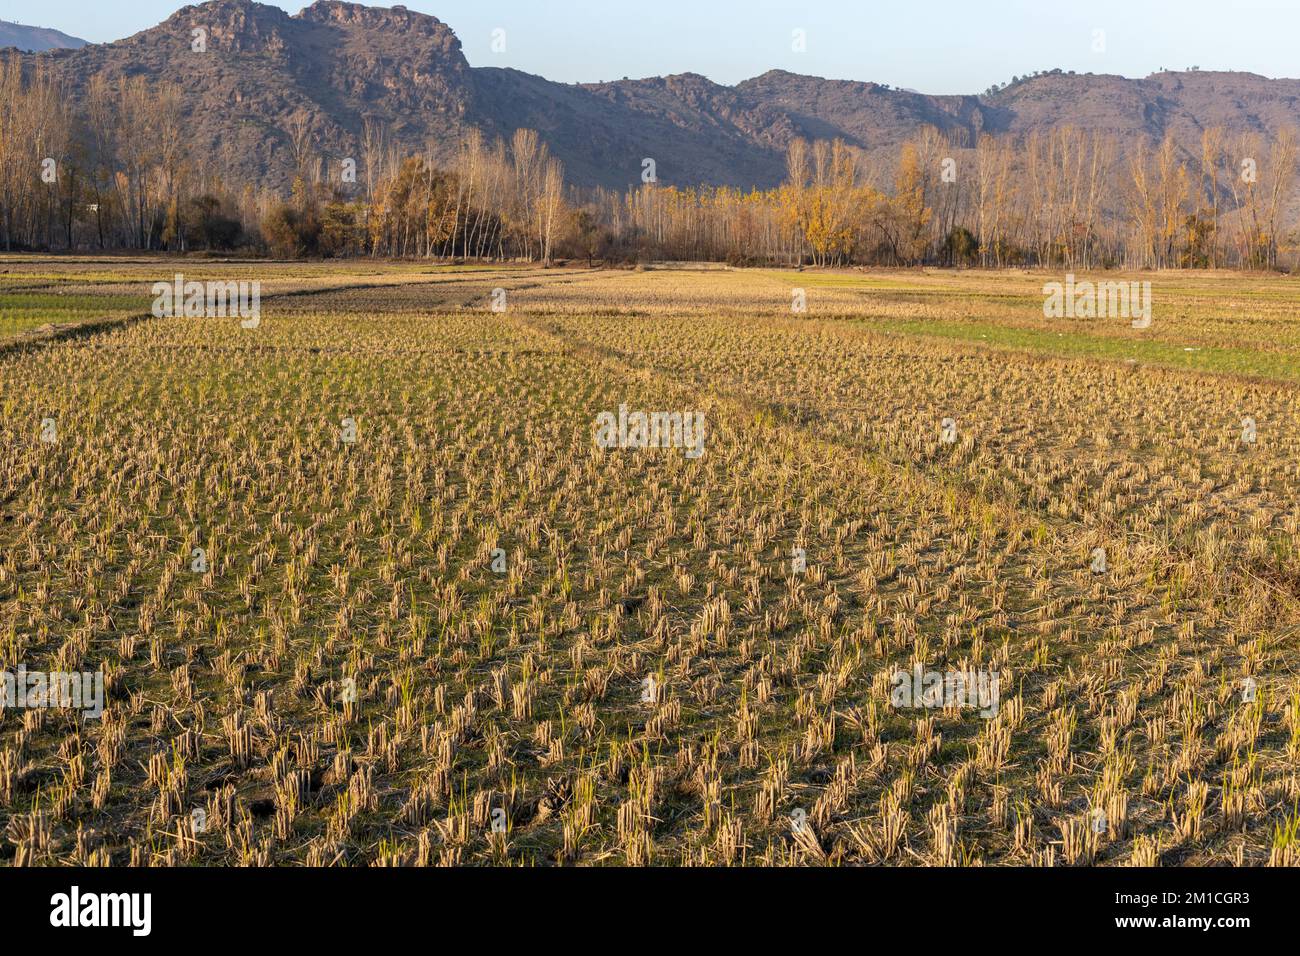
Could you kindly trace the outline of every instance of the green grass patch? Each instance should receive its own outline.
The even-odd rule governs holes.
[[[1015,327],[968,321],[862,319],[858,321],[874,330],[1027,351],[1072,358],[1086,358],[1120,362],[1128,360],[1197,372],[1252,376],[1284,381],[1300,381],[1300,359],[1293,355],[1242,348],[1190,346],[1144,338],[1136,330],[1130,335],[1090,335],[1075,331],[1061,332],[1045,329]]]
[[[0,337],[10,336],[19,332],[49,324],[59,324],[148,311],[151,305],[150,298],[131,295],[70,295],[28,294],[0,295]]]

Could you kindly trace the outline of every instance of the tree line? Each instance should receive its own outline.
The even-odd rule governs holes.
[[[772,189],[666,186],[650,180],[622,190],[575,188],[536,131],[519,129],[506,141],[471,130],[458,142],[450,163],[401,150],[380,119],[365,117],[355,157],[327,160],[306,113],[293,113],[279,132],[280,154],[293,175],[288,195],[249,184],[234,188],[187,140],[181,94],[176,87],[139,77],[91,80],[76,110],[51,76],[12,57],[0,63],[0,246],[7,250],[233,251],[288,258],[358,256],[551,261],[557,258],[625,262],[663,259],[727,261],[739,265],[941,265],[974,267],[1291,269],[1298,245],[1287,224],[1297,161],[1296,131],[1229,138],[1221,128],[1206,128],[1193,152],[1168,136],[1159,142],[1064,127],[1017,136],[981,135],[973,146],[960,146],[928,127],[888,155],[836,140],[789,143],[784,182]]]

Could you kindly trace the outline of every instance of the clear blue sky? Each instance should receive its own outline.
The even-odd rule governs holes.
[[[407,0],[406,7],[436,16],[457,31],[472,66],[507,66],[566,82],[595,81],[691,71],[728,85],[774,68],[827,77],[874,81],[931,93],[976,93],[1016,75],[1053,67],[1142,77],[1162,67],[1245,70],[1275,77],[1300,75],[1295,46],[1300,38],[1300,0],[886,0],[499,0]],[[0,19],[52,27],[97,43],[122,38],[157,23],[185,4],[176,0],[0,0]],[[792,30],[806,30],[806,53],[792,51]],[[492,32],[505,29],[506,52],[492,52]],[[1105,52],[1093,52],[1094,30],[1105,30]],[[276,4],[294,13],[307,4],[282,0]]]

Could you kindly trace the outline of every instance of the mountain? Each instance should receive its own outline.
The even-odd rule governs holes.
[[[53,29],[30,26],[0,20],[0,49],[15,48],[25,52],[38,52],[56,49],[75,49],[85,47],[88,42]]]
[[[972,145],[981,132],[1022,134],[1064,125],[1119,134],[1122,144],[1143,135],[1158,139],[1170,131],[1189,154],[1196,155],[1202,128],[1222,125],[1231,144],[1240,133],[1270,134],[1300,123],[1300,81],[1229,72],[1159,73],[1143,79],[1091,74],[1044,73],[983,96],[933,96],[865,82],[830,80],[776,71],[727,87],[694,73],[596,84],[561,84],[511,69],[470,67],[453,30],[435,18],[397,6],[387,9],[331,0],[320,0],[296,15],[248,0],[217,0],[181,9],[161,24],[118,42],[30,55],[55,69],[74,99],[83,96],[91,76],[146,76],[174,82],[182,89],[190,141],[233,180],[286,186],[292,167],[287,122],[297,112],[308,115],[316,149],[330,159],[358,155],[366,116],[383,121],[402,150],[428,150],[438,162],[451,160],[462,132],[473,126],[504,137],[519,127],[537,128],[576,184],[622,187],[639,181],[644,157],[654,158],[661,183],[771,187],[784,177],[784,150],[792,138],[842,138],[870,154],[889,155],[924,126],[935,126],[963,145]],[[206,53],[190,50],[196,29],[206,30]]]

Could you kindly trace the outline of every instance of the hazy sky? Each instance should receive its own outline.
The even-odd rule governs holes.
[[[1049,68],[1143,76],[1160,68],[1241,69],[1275,77],[1300,75],[1294,47],[1300,34],[1300,0],[981,0],[645,0],[639,3],[622,0],[408,0],[406,7],[435,15],[456,30],[472,66],[509,66],[559,81],[595,81],[691,71],[728,85],[774,68],[827,77],[874,81],[931,93],[976,93],[1011,76]],[[0,19],[56,28],[97,43],[118,39],[158,23],[185,4],[173,0],[0,0]],[[493,30],[505,30],[505,53],[492,52]],[[794,30],[805,30],[806,53],[792,51]],[[1093,51],[1095,31],[1104,31],[1104,52]],[[305,3],[278,2],[294,13]]]

